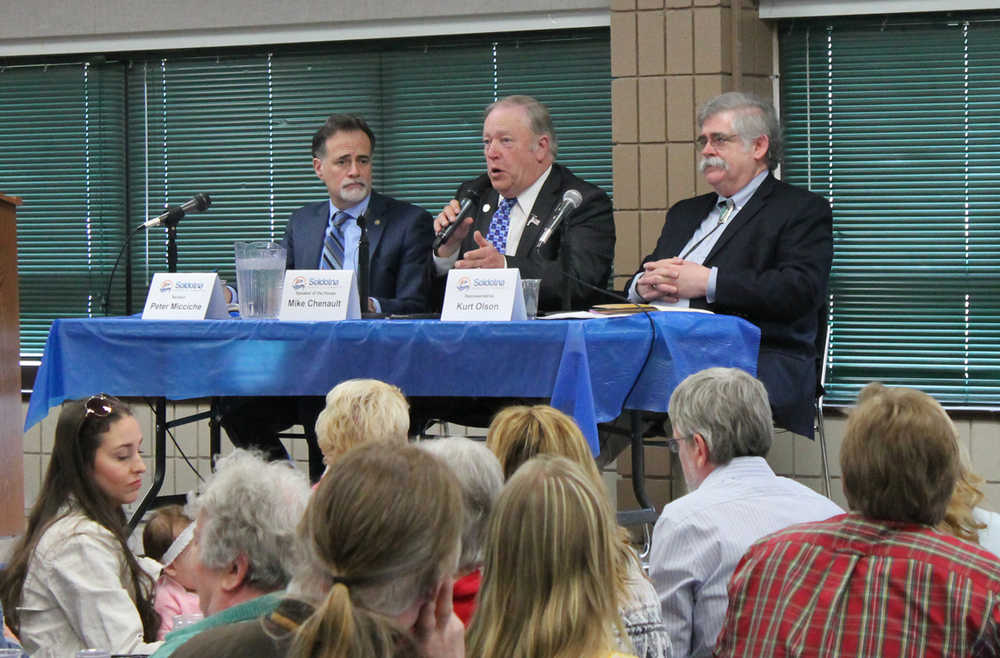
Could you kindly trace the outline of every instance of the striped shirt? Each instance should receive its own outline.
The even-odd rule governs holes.
[[[761,540],[751,548],[737,567],[729,586],[730,605],[716,648],[715,656],[913,656],[1000,656],[1000,564],[995,556],[977,546],[922,525],[876,521],[851,513],[824,521],[791,527]]]

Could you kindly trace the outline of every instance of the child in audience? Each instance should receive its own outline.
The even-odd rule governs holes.
[[[158,561],[164,566],[157,583],[154,606],[161,618],[157,639],[161,640],[173,629],[175,615],[201,615],[198,595],[194,592],[196,581],[196,558],[191,544],[194,528],[193,521],[184,514],[183,507],[179,505],[168,505],[156,510],[143,531],[143,543],[146,555]]]

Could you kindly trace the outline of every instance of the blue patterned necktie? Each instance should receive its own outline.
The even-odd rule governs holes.
[[[491,223],[486,238],[497,250],[501,254],[505,254],[508,233],[510,221],[510,210],[516,204],[517,198],[510,199],[502,198],[499,203],[497,209],[492,218]]]
[[[333,217],[327,228],[323,249],[320,269],[326,270],[331,269],[342,269],[344,258],[344,244],[343,223],[352,216],[347,213],[339,210]]]

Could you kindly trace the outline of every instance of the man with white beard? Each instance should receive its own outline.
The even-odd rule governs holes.
[[[700,170],[715,192],[680,201],[671,207],[654,252],[646,258],[627,288],[631,301],[666,303],[743,317],[762,329],[758,373],[769,394],[775,424],[798,434],[812,436],[813,402],[816,389],[816,335],[827,290],[833,250],[831,209],[825,198],[776,179],[772,172],[780,162],[782,151],[781,129],[772,104],[748,93],[730,92],[708,101],[698,113]]]
[[[679,461],[689,493],[665,506],[654,528],[649,564],[650,575],[661,604],[662,615],[670,640],[674,656],[710,656],[726,615],[728,604],[727,585],[741,557],[756,540],[794,524],[822,520],[843,513],[835,503],[797,482],[774,474],[765,459],[770,447],[773,432],[767,394],[761,382],[736,368],[711,368],[687,377],[672,393],[669,406],[673,436],[667,443]]]
[[[401,314],[419,313],[427,310],[429,285],[424,276],[430,257],[433,221],[429,213],[415,205],[380,194],[372,188],[375,135],[362,116],[334,113],[312,136],[312,165],[317,176],[325,185],[329,198],[306,205],[293,213],[288,222],[282,244],[286,249],[287,269],[358,269],[361,227],[356,220],[366,216],[369,258],[368,300],[360,300],[362,311]],[[261,398],[225,398],[222,402],[222,425],[235,446],[262,450],[270,459],[286,459],[288,455],[278,436],[280,431],[300,423],[304,428],[309,450],[311,479],[318,480],[324,469],[322,453],[318,448],[314,428],[317,417],[324,404],[323,396],[274,396]]]

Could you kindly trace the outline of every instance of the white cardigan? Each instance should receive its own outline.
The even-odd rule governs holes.
[[[42,535],[30,559],[19,608],[20,624],[19,636],[25,649],[35,658],[66,658],[85,648],[107,649],[112,653],[152,653],[161,643],[144,643],[141,618],[129,593],[131,587],[127,564],[119,544],[109,530],[75,510],[52,524]],[[158,562],[139,557],[140,565],[155,579],[160,569]]]

